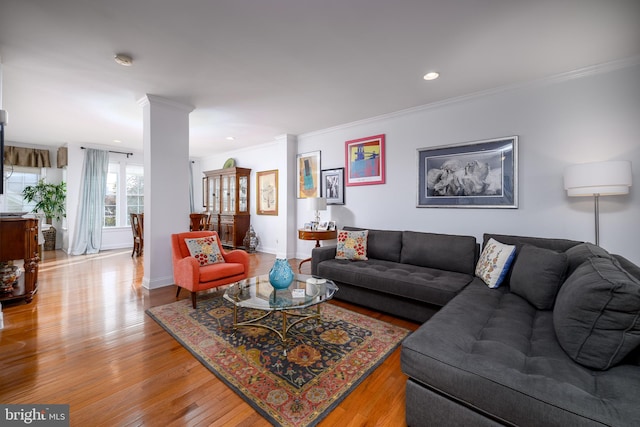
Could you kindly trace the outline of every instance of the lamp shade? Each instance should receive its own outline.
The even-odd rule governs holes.
[[[318,198],[309,198],[309,204],[310,210],[315,211],[322,211],[326,210],[327,206],[326,198],[320,197],[316,197]]]
[[[632,183],[631,161],[607,161],[605,162],[597,162],[572,165],[566,168],[564,172],[564,187],[567,191],[568,196],[620,195],[627,194]]]

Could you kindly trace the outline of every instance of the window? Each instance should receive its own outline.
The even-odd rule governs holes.
[[[104,207],[105,211],[104,218],[104,227],[114,227],[118,225],[118,193],[119,171],[120,167],[119,163],[109,163],[107,178],[107,184]]]
[[[5,212],[31,212],[36,202],[26,203],[23,198],[22,192],[25,187],[32,185],[36,185],[41,177],[41,169],[37,168],[23,167],[15,166],[12,174],[8,178],[2,177],[5,181],[5,194],[0,197],[0,211]],[[5,174],[8,172],[5,169]]]
[[[143,213],[144,209],[144,170],[142,166],[138,165],[126,165],[126,188],[127,210],[127,215],[126,220],[128,225],[130,225],[130,213]]]
[[[144,205],[144,169],[142,165],[132,164],[121,162],[110,162],[109,165],[107,179],[107,185],[105,197],[105,214],[104,227],[119,227],[130,226],[130,213],[143,213]]]

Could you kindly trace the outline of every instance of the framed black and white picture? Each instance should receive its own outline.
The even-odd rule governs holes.
[[[337,168],[333,169],[321,170],[322,196],[326,198],[327,205],[345,205],[345,191],[344,168]]]
[[[417,149],[417,164],[418,182],[417,207],[473,208],[518,208],[518,136],[507,137],[442,146]]]

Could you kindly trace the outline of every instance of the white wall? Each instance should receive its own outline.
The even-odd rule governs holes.
[[[296,163],[289,160],[296,155],[291,148],[295,149],[295,137],[288,135],[282,135],[260,146],[238,150],[208,157],[202,159],[199,165],[202,171],[220,169],[228,158],[235,158],[236,166],[251,169],[250,188],[250,205],[251,223],[260,240],[257,250],[261,252],[272,253],[281,258],[295,258],[295,240],[291,240],[291,235],[295,233],[295,204],[291,203],[288,193],[294,178],[289,169]],[[278,185],[279,189],[278,206],[278,216],[256,214],[256,172],[278,170]],[[204,175],[200,174],[196,181]]]
[[[530,85],[424,107],[298,136],[298,152],[322,150],[322,169],[344,167],[344,141],[379,134],[386,134],[386,184],[345,188],[345,206],[330,206],[321,219],[335,219],[338,226],[353,225],[361,227],[472,235],[480,240],[485,232],[594,241],[593,199],[589,198],[568,198],[563,188],[563,170],[568,164],[607,160],[632,160],[634,184],[629,195],[604,197],[600,201],[600,245],[609,251],[621,254],[640,265],[640,78],[640,65],[637,60],[630,64],[614,64],[570,74]],[[418,148],[460,143],[512,135],[519,135],[519,209],[453,209],[416,207],[416,152]],[[303,201],[299,199],[296,220],[298,227],[309,220]],[[314,242],[298,242],[297,258],[307,257]]]

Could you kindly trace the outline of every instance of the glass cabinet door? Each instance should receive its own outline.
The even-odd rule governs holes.
[[[219,213],[221,208],[220,209],[221,197],[221,180],[219,176],[214,177],[214,186],[216,190],[216,191],[214,199],[214,211],[215,213]]]
[[[230,176],[228,177],[229,185],[229,200],[230,198],[229,207],[229,213],[235,213],[236,211],[236,176],[234,175],[235,176]]]
[[[221,213],[230,213],[230,181],[229,176],[222,176],[222,186],[221,193],[222,191],[221,200],[222,203],[221,208]]]
[[[208,203],[207,207],[210,212],[216,214],[220,212],[220,176],[214,177],[209,177],[208,182]]]
[[[239,176],[239,203],[238,212],[247,212],[248,208],[248,176]]]

